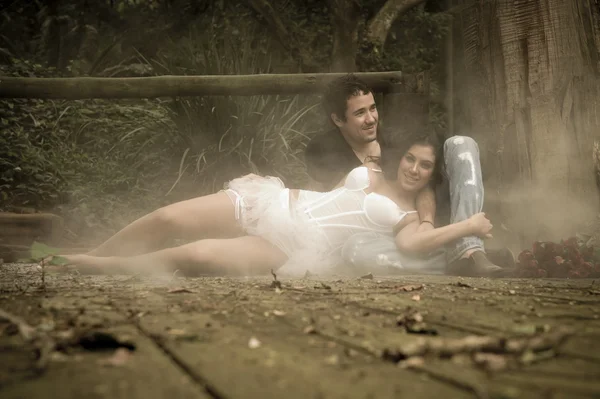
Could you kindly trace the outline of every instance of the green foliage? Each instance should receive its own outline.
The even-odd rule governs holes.
[[[161,102],[144,100],[122,101],[89,100],[83,101],[51,101],[14,99],[0,101],[0,122],[2,126],[0,137],[0,210],[7,210],[14,206],[27,206],[61,213],[70,221],[80,220],[71,228],[76,235],[83,230],[103,225],[114,228],[124,222],[113,216],[127,214],[127,218],[165,203],[167,199],[162,195],[148,196],[148,192],[164,193],[161,187],[167,186],[174,178],[178,159],[172,156],[179,152],[181,142],[178,136],[172,134],[173,125],[168,117],[168,112]],[[1,75],[24,76],[36,76],[39,66],[13,59],[13,65],[0,67]],[[135,210],[131,210],[130,202],[137,204]]]
[[[123,101],[72,101],[0,100],[0,209],[24,205],[62,213],[75,236],[102,227],[114,230],[135,217],[167,203],[220,189],[225,181],[244,173],[251,172],[280,176],[289,186],[302,186],[306,181],[302,152],[309,138],[324,126],[316,97],[303,96],[209,96],[193,98]],[[289,54],[262,18],[243,1],[133,0],[116,0],[109,2],[60,1],[54,10],[44,2],[15,2],[0,12],[0,76],[119,76],[241,74],[299,72],[298,60]],[[441,51],[449,17],[440,13],[429,13],[419,6],[396,21],[385,49],[380,51],[363,41],[356,59],[360,70],[400,70],[411,72],[429,69],[434,72],[433,92],[441,90]],[[331,15],[328,3],[316,0],[271,2],[296,42],[302,44],[303,56],[310,58],[305,64],[322,71],[328,70],[332,46]],[[373,15],[385,0],[370,0],[360,3],[360,16],[366,19]],[[443,124],[443,110],[435,110],[434,119]]]
[[[37,262],[41,261],[51,256],[52,257],[48,265],[65,265],[69,262],[64,258],[60,256],[56,256],[59,252],[58,248],[54,248],[42,243],[35,241],[32,245],[30,249],[30,259]]]
[[[177,127],[176,132],[188,146],[182,161],[182,170],[193,172],[209,193],[220,189],[225,181],[244,173],[252,172],[279,176],[289,184],[297,186],[306,182],[302,152],[311,134],[321,127],[319,118],[315,117],[318,99],[308,96],[250,96],[242,97],[220,96],[204,96],[204,97],[176,99],[169,104],[170,116]],[[219,18],[215,23],[202,20],[192,23],[186,36],[171,41],[155,58],[146,61],[157,74],[181,75],[196,74],[211,75],[250,74],[263,73],[269,71],[273,42],[264,34],[263,27],[242,13],[232,16]]]

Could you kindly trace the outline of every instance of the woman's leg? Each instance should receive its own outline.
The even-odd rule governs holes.
[[[234,206],[226,193],[218,191],[218,193],[175,203],[156,210],[138,219],[121,230],[95,249],[89,252],[88,255],[99,256],[130,256],[144,253],[158,249],[168,238],[183,238],[195,240],[203,238],[225,238],[236,237],[244,234],[235,219],[235,213]]]
[[[255,236],[243,236],[229,239],[207,239],[194,242],[177,247],[169,248],[150,253],[135,256],[123,257],[116,256],[104,257],[85,255],[68,255],[64,256],[70,263],[82,267],[82,269],[93,273],[120,274],[162,272],[173,272],[179,269],[184,275],[219,274],[266,274],[269,270],[279,268],[286,262],[287,256],[281,250],[262,238]]]

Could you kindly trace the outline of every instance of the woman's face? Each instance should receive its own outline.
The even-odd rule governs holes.
[[[404,190],[410,192],[418,191],[425,187],[430,182],[435,166],[435,155],[433,147],[429,145],[416,144],[411,147],[401,159],[399,166],[397,184]]]

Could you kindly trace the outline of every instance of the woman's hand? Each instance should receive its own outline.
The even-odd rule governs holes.
[[[490,232],[493,226],[490,221],[490,220],[486,218],[485,213],[482,212],[475,214],[468,219],[467,220],[470,228],[473,234],[480,237],[485,238],[492,238],[492,234]]]

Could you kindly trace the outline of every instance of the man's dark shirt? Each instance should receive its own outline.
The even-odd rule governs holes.
[[[324,190],[332,190],[340,181],[340,180],[354,168],[363,165],[337,128],[323,133],[316,136],[309,142],[305,151],[305,162],[309,176],[314,180],[322,184]],[[436,225],[442,226],[450,223],[450,199],[448,180],[444,179],[443,183],[438,185],[435,190],[436,194],[437,209],[436,216]]]
[[[348,173],[354,168],[362,165],[361,161],[341,134],[338,129],[334,129],[314,137],[309,143],[305,151],[305,161],[307,168],[307,172],[312,179],[322,184],[325,190],[331,190]]]

